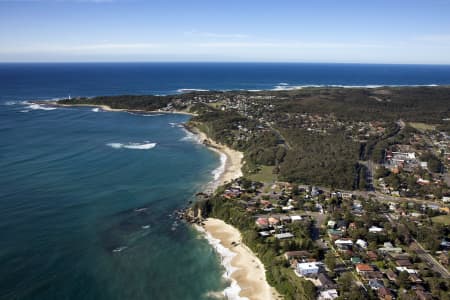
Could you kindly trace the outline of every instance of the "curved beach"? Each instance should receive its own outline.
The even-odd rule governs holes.
[[[240,177],[244,174],[242,173],[243,159],[243,153],[232,149],[224,145],[220,144],[216,142],[210,138],[203,132],[194,127],[194,129],[190,128],[198,137],[199,141],[205,144],[210,149],[221,155],[221,160],[223,165],[218,168],[219,172],[213,182],[212,188],[214,189],[232,180]]]
[[[283,299],[274,288],[267,283],[264,266],[257,256],[244,244],[241,241],[241,235],[239,230],[219,219],[209,218],[205,221],[203,227],[210,242],[222,256],[222,263],[226,269],[224,276],[232,281],[232,285],[223,292],[228,299],[270,300]],[[225,247],[228,251],[224,251],[221,247]]]

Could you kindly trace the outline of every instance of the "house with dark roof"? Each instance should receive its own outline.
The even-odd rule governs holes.
[[[337,284],[330,278],[324,273],[320,273],[317,278],[318,281],[320,285],[320,288],[325,290],[337,288]]]

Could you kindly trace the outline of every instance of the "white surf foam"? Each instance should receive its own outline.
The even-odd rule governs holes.
[[[434,84],[412,85],[380,85],[374,84],[370,85],[347,85],[329,84],[315,85],[311,84],[307,85],[292,85],[285,83],[278,83],[270,90],[277,91],[284,91],[301,89],[306,88],[324,88],[328,87],[337,88],[365,88],[372,89],[386,87],[436,87],[440,85]]]
[[[214,181],[217,181],[224,172],[225,171],[225,167],[227,159],[227,157],[224,153],[220,153],[220,163],[219,167],[218,167],[214,170],[212,172],[214,179]]]
[[[111,251],[113,252],[121,252],[129,247],[125,246],[122,246],[117,248],[116,248]]]
[[[181,138],[180,141],[186,141],[190,142],[199,143],[200,145],[201,141],[200,136],[193,133],[189,131],[183,127],[182,129],[186,135],[184,136],[186,137]]]
[[[153,113],[151,114],[140,114],[141,116],[148,117],[152,117],[161,116],[165,114],[156,113]]]
[[[93,108],[92,111],[95,112],[100,112],[100,108],[96,107],[97,108]]]
[[[121,149],[123,148],[127,149],[140,150],[148,150],[153,148],[158,144],[156,143],[151,143],[147,141],[143,142],[145,143],[129,143],[125,144],[121,143],[108,143],[107,146],[117,149]]]
[[[2,104],[6,106],[10,106],[19,105],[28,104],[28,102],[24,101],[7,101]]]
[[[131,112],[127,112],[130,114],[138,116],[149,117],[161,116],[165,114],[157,113],[151,113],[147,114],[141,113]]]
[[[52,107],[44,106],[39,104],[33,103],[26,107],[27,108],[33,110],[42,110],[49,111],[58,109],[56,107]]]
[[[177,92],[180,93],[199,92],[206,92],[210,90],[206,89],[201,89],[185,88],[180,88],[182,89],[177,89]]]
[[[235,280],[231,276],[232,273],[238,269],[231,265],[231,261],[236,254],[221,244],[219,239],[213,238],[210,233],[206,232],[202,227],[196,225],[196,229],[204,235],[208,242],[214,249],[219,255],[221,258],[221,265],[226,269],[222,276],[231,282],[230,286],[224,289],[223,294],[227,299],[232,300],[249,300],[245,297],[240,297],[239,295],[241,288]]]

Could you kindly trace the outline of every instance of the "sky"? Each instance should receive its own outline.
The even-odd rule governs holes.
[[[450,0],[291,0],[160,0],[0,0],[0,62],[105,62],[160,61],[283,62],[385,63],[414,64],[450,64]]]

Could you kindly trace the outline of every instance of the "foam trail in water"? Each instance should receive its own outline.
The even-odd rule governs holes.
[[[151,143],[147,141],[143,142],[145,143],[129,143],[125,144],[121,143],[108,143],[107,146],[117,149],[122,149],[122,148],[126,149],[141,150],[148,150],[153,148],[158,144],[156,143]]]
[[[231,265],[231,261],[236,254],[221,244],[219,239],[216,239],[211,236],[212,235],[199,226],[196,226],[196,228],[199,232],[203,233],[208,242],[215,250],[219,254],[221,258],[221,265],[225,268],[225,272],[223,275],[223,277],[231,281],[231,285],[224,290],[223,294],[227,299],[232,300],[249,300],[245,297],[240,297],[239,295],[241,288],[235,280],[231,276],[232,273],[238,269]]]
[[[31,104],[25,108],[27,108],[33,110],[44,110],[49,111],[58,109],[55,107],[49,107],[38,104],[34,104],[36,103],[32,104]]]

